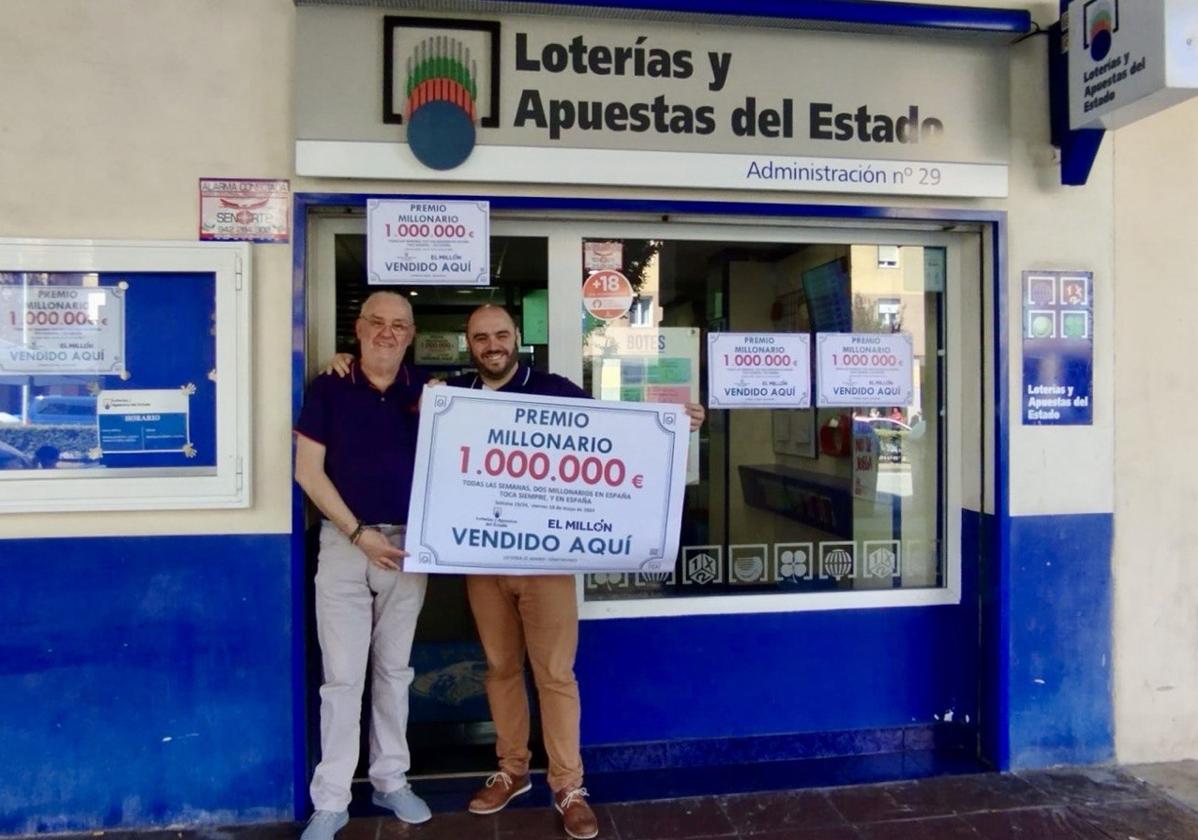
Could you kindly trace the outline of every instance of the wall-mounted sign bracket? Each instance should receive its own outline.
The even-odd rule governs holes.
[[[1087,181],[1105,135],[1105,129],[1092,129],[1070,130],[1068,63],[1068,51],[1069,35],[1067,27],[1069,0],[1060,0],[1061,19],[1047,29],[1051,140],[1052,144],[1060,150],[1061,172],[1061,184],[1066,185],[1084,185]]]

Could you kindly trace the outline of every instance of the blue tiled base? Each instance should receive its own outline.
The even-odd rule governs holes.
[[[943,724],[879,729],[785,734],[722,739],[696,739],[583,747],[583,761],[588,777],[601,773],[671,768],[732,766],[814,759],[863,756],[932,750],[969,750],[976,734],[973,727]]]
[[[604,803],[859,784],[990,770],[976,759],[976,730],[970,726],[942,725],[834,733],[816,733],[705,741],[683,741],[584,748],[585,782],[593,802]],[[483,778],[482,774],[449,778],[415,779],[412,784],[436,812],[460,812]],[[512,803],[512,807],[548,807],[550,796],[543,772],[533,772],[534,791]],[[355,785],[351,814],[358,816],[382,813],[371,805],[369,784]]]

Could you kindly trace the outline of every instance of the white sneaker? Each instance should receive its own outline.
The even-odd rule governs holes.
[[[372,801],[375,805],[390,809],[400,821],[410,824],[419,824],[429,821],[432,815],[428,806],[412,789],[409,784],[403,787],[385,794],[378,791],[373,792]]]
[[[337,811],[317,810],[312,815],[301,835],[300,840],[333,840],[334,835],[348,823],[348,811]]]

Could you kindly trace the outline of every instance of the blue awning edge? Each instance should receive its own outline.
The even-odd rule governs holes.
[[[1032,32],[1031,11],[874,0],[536,0],[536,6],[662,12],[680,14],[730,16],[811,22],[833,28],[840,24],[858,30],[865,28],[889,31],[927,30],[942,33],[986,33],[1016,37]],[[500,4],[506,0],[491,0]]]
[[[670,20],[713,18],[723,22],[742,21],[759,25],[855,32],[1014,40],[1034,31],[1030,11],[1024,10],[876,0],[414,0],[293,0],[296,6],[328,5],[482,13],[561,14],[592,17],[641,17]]]

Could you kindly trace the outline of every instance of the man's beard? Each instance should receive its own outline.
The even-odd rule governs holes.
[[[477,369],[485,378],[500,379],[511,373],[518,363],[518,355],[514,352],[504,354],[505,359],[505,363],[501,369],[495,370],[487,360],[483,357],[475,356],[473,360]]]

